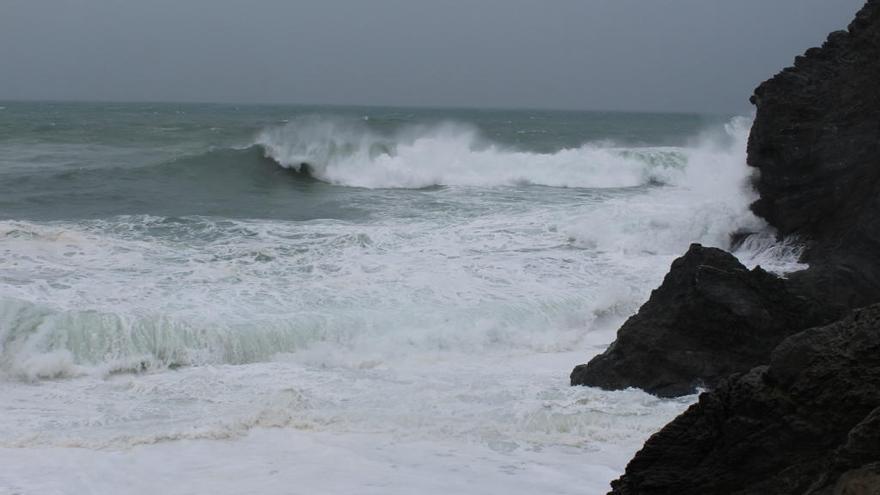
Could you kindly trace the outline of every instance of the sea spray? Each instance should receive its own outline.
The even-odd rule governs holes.
[[[256,142],[264,148],[266,155],[285,167],[298,170],[307,169],[315,178],[339,185],[373,188],[418,188],[441,185],[486,187],[512,185],[540,185],[557,187],[606,188],[632,187],[666,182],[682,168],[685,157],[680,150],[673,148],[650,148],[632,149],[596,144],[587,144],[550,153],[539,153],[508,148],[486,140],[474,126],[450,122],[429,126],[423,125],[404,128],[387,135],[378,134],[360,122],[312,116],[260,132]]]

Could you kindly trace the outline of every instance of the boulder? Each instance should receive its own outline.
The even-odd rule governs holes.
[[[612,495],[695,494],[718,493],[743,495],[774,494],[824,495],[880,493],[880,304],[856,311],[834,324],[803,331],[784,340],[771,354],[769,364],[729,377],[713,391],[702,394],[698,402],[648,440],[627,467],[624,475],[612,483]]]
[[[571,374],[571,384],[596,386],[608,389],[641,388],[650,393],[666,397],[693,393],[700,387],[711,388],[729,374],[746,371],[759,364],[766,363],[773,348],[791,334],[807,327],[831,321],[835,315],[810,298],[800,294],[784,280],[757,267],[750,271],[730,254],[722,250],[693,244],[684,256],[674,261],[662,284],[636,314],[627,320],[618,332],[616,341],[603,353],[595,357],[588,364],[577,366]]]

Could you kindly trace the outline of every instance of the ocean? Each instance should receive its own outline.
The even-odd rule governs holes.
[[[733,252],[744,262],[780,272],[796,269],[797,249],[778,243],[747,207],[754,198],[744,152],[751,117],[558,111],[166,104],[0,102],[0,494],[216,494],[603,493],[649,436],[695,401],[695,396],[666,401],[633,389],[613,392],[568,385],[568,372],[608,346],[620,324],[636,311],[691,242],[728,248],[732,232],[763,232]]]

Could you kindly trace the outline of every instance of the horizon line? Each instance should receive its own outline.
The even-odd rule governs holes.
[[[669,110],[645,110],[594,108],[566,108],[547,106],[490,106],[425,104],[421,105],[395,104],[335,103],[273,102],[255,102],[233,101],[226,102],[202,100],[146,100],[98,99],[71,99],[28,98],[14,99],[0,98],[0,103],[44,103],[51,104],[55,103],[86,104],[147,104],[170,105],[204,105],[270,107],[270,106],[287,107],[361,108],[409,109],[414,110],[456,110],[487,111],[533,111],[587,113],[663,114],[669,114],[703,116],[707,115],[722,116],[730,116],[741,115],[741,112],[727,111],[723,112],[713,111]]]

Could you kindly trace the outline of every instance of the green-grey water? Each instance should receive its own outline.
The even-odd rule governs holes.
[[[731,232],[763,228],[751,214],[745,148],[749,119],[719,116],[551,111],[212,105],[0,102],[0,389],[0,466],[0,493],[85,493],[160,482],[187,491],[195,472],[212,474],[200,486],[206,492],[325,493],[332,484],[347,494],[371,486],[382,492],[446,493],[444,481],[467,475],[473,491],[516,493],[600,492],[650,434],[687,406],[691,398],[668,402],[634,390],[615,392],[568,386],[568,371],[604,348],[662,278],[672,260],[694,242],[727,247]],[[770,237],[735,252],[747,264],[782,270],[795,259]]]
[[[684,146],[702,130],[722,124],[725,118],[712,116],[543,111],[463,110],[169,104],[49,103],[6,102],[0,116],[0,217],[46,219],[97,218],[121,214],[190,215],[215,215],[242,218],[353,218],[371,213],[362,204],[372,202],[372,192],[334,187],[293,174],[265,156],[265,150],[256,144],[261,132],[274,129],[286,130],[292,138],[309,126],[334,125],[346,134],[337,138],[357,147],[366,133],[389,140],[389,150],[406,133],[450,123],[468,127],[463,146],[496,145],[506,150],[546,154],[579,147],[587,143],[612,143],[623,146]],[[370,174],[369,164],[363,164],[365,174]]]

